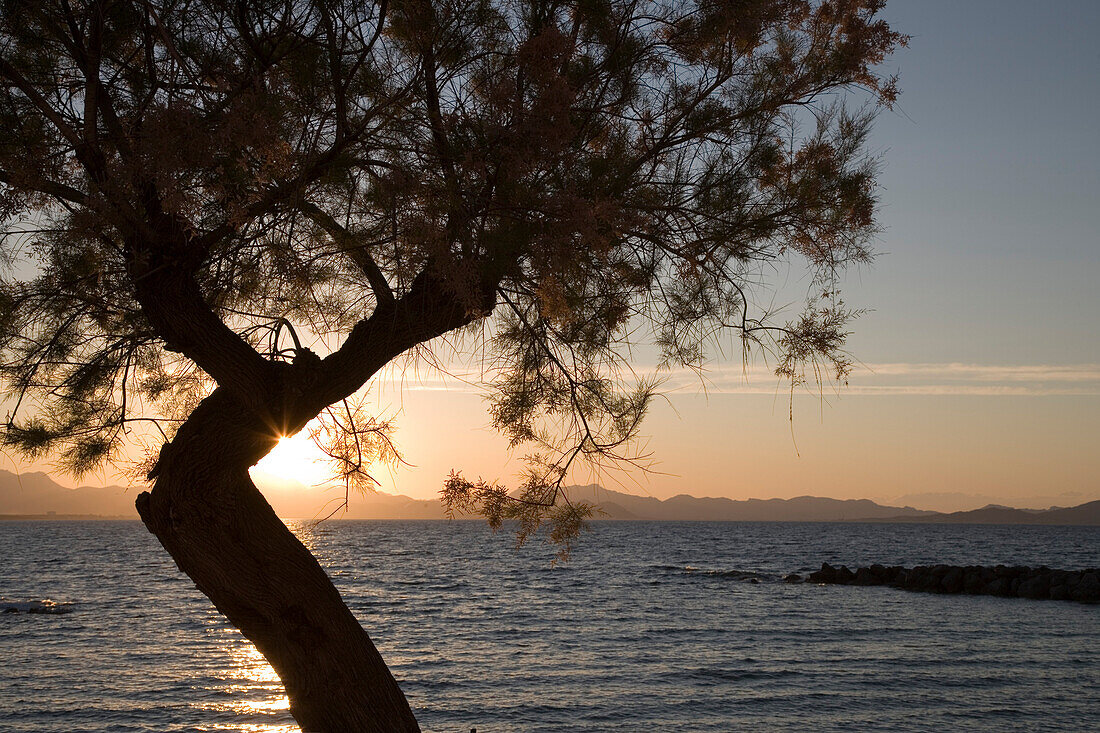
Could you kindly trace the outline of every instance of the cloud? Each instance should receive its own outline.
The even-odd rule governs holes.
[[[1046,364],[1000,365],[964,363],[911,363],[886,362],[855,365],[846,385],[837,385],[823,373],[819,385],[811,372],[807,372],[806,384],[797,386],[795,393],[830,396],[922,396],[1029,397],[1071,396],[1100,396],[1100,364]],[[768,364],[756,363],[745,366],[738,364],[714,364],[699,372],[681,368],[656,373],[664,380],[661,389],[665,394],[743,394],[780,395],[790,393],[790,383],[778,378]],[[436,370],[425,370],[414,376],[387,380],[387,386],[399,386],[411,391],[483,392],[487,373],[457,370],[445,375]],[[634,369],[638,375],[653,375],[656,367],[639,365]]]
[[[1085,382],[1100,383],[1100,365],[1094,364],[1070,365],[992,365],[957,363],[882,363],[865,365],[858,370],[878,375],[933,375],[953,378],[986,381],[1017,382]]]
[[[1065,365],[1061,364],[1001,365],[957,363],[872,363],[854,366],[846,386],[835,385],[824,374],[819,385],[811,372],[807,374],[807,384],[796,389],[803,392],[849,395],[943,395],[998,396],[1100,396],[1100,364]],[[720,366],[707,370],[700,376],[689,370],[680,370],[670,374],[666,387],[677,390],[702,389],[710,393],[772,394],[790,389],[788,384],[779,380],[765,367],[759,365],[744,369],[739,366]]]

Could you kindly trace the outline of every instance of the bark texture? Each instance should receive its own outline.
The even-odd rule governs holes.
[[[284,525],[250,479],[247,468],[271,448],[270,434],[248,409],[234,406],[235,400],[219,389],[201,405],[162,453],[153,489],[138,496],[137,508],[144,523],[170,553],[178,566],[233,624],[256,645],[282,679],[290,702],[290,709],[303,731],[332,733],[420,730],[406,699],[367,634],[354,617],[313,555]]]
[[[355,392],[382,366],[409,348],[464,325],[492,308],[496,281],[487,284],[473,310],[427,270],[416,278],[403,298],[385,303],[356,325],[341,348],[323,359],[304,349],[291,364],[233,357],[237,350],[231,340],[224,349],[212,348],[201,334],[219,330],[206,324],[206,308],[186,283],[144,290],[143,308],[173,327],[173,341],[199,364],[222,384],[191,413],[170,444],[166,444],[150,477],[156,480],[153,489],[138,496],[137,507],[143,522],[169,552],[177,564],[267,659],[284,683],[293,714],[304,731],[328,733],[419,731],[418,725],[405,698],[377,650],[312,554],[285,526],[249,478],[248,469],[271,450],[281,435],[296,432],[327,406]]]

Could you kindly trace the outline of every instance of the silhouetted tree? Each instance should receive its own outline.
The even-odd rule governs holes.
[[[568,544],[590,510],[561,500],[560,484],[574,460],[625,457],[654,387],[628,372],[625,347],[634,340],[656,342],[667,365],[700,366],[708,339],[726,329],[778,353],[778,373],[797,380],[803,363],[826,365],[843,378],[846,312],[836,295],[837,274],[846,264],[865,261],[874,227],[874,163],[863,150],[874,108],[894,100],[894,83],[874,69],[903,39],[877,17],[883,0],[390,1],[340,0],[3,0],[0,38],[0,215],[6,223],[4,280],[0,294],[0,361],[9,414],[2,440],[32,458],[48,454],[77,474],[117,455],[136,421],[155,421],[165,439],[148,468],[152,488],[137,499],[140,516],[187,575],[268,659],[286,686],[293,714],[306,731],[416,730],[416,720],[383,661],[313,556],[279,520],[249,479],[248,469],[285,436],[330,410],[331,450],[350,480],[388,446],[385,425],[359,423],[349,401],[387,362],[439,336],[479,323],[494,378],[492,421],[514,441],[538,446],[517,493],[452,474],[443,491],[451,507],[478,508],[495,524],[515,517],[525,537],[549,517],[552,538]],[[770,266],[794,258],[814,273],[808,306],[793,322],[774,322],[753,307]],[[861,111],[846,111],[841,92],[864,89]],[[328,340],[318,354],[302,345],[299,330]]]

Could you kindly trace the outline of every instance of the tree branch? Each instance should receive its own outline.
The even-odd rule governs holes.
[[[183,353],[219,384],[234,394],[240,402],[255,409],[269,409],[272,390],[277,386],[275,367],[223,322],[208,306],[194,277],[175,264],[163,261],[164,254],[159,253],[160,264],[156,264],[148,250],[142,247],[131,258],[130,267],[137,299],[150,322],[165,341],[165,348]]]
[[[98,208],[93,201],[84,193],[67,185],[44,179],[40,179],[29,184],[23,177],[14,176],[11,172],[0,169],[0,182],[14,187],[19,186],[27,186],[33,190],[75,204],[92,208]]]
[[[371,287],[379,306],[393,304],[394,294],[387,280],[368,250],[357,238],[330,215],[311,202],[303,200],[297,203],[298,209],[320,227],[325,230],[365,275]]]
[[[407,294],[391,304],[379,307],[367,318],[357,323],[342,346],[323,360],[317,389],[310,399],[319,401],[315,414],[325,407],[349,396],[363,386],[371,376],[394,358],[414,346],[466,325],[490,312],[495,304],[495,284],[483,284],[483,308],[481,312],[472,312],[442,279],[432,273],[434,265],[430,260],[414,280]]]

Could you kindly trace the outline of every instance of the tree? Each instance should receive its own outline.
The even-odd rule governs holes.
[[[494,524],[515,517],[525,538],[549,518],[552,537],[568,544],[591,509],[563,501],[560,486],[574,460],[625,459],[655,385],[630,373],[626,348],[634,341],[653,341],[668,365],[701,366],[714,333],[732,331],[749,347],[774,348],[780,374],[797,381],[808,363],[847,373],[843,344],[848,316],[835,287],[845,265],[867,261],[875,223],[874,161],[863,150],[874,110],[894,100],[894,83],[875,68],[903,39],[878,17],[883,0],[609,0],[553,1],[181,0],[3,0],[0,34],[0,208],[6,269],[0,297],[0,366],[9,412],[2,441],[33,459],[48,454],[75,474],[120,455],[136,427],[153,424],[165,437],[147,467],[151,490],[137,497],[139,515],[186,574],[268,659],[285,684],[293,715],[306,731],[416,730],[416,720],[382,659],[310,552],[285,528],[249,479],[248,470],[284,436],[327,414],[333,453],[348,479],[364,479],[369,460],[388,450],[386,426],[362,421],[349,402],[386,363],[446,333],[484,340],[494,375],[492,421],[516,443],[536,446],[518,492],[451,474],[442,491],[452,506],[480,509]],[[787,259],[805,263],[814,275],[807,310],[785,323],[754,307],[770,266]],[[864,89],[864,107],[848,112],[844,93]],[[327,339],[315,350],[303,346],[299,331]]]

